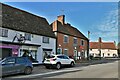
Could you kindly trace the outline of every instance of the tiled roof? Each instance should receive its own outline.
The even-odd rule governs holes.
[[[57,30],[55,31],[65,34],[70,35],[76,37],[77,37],[88,40],[88,38],[83,35],[78,29],[74,27],[69,24],[65,24],[61,25],[63,24],[57,20],[55,21],[51,24],[51,27],[53,23],[57,22]]]
[[[3,4],[2,5],[2,27],[12,29],[14,30],[26,32],[39,35],[51,37],[55,38],[55,36],[53,32],[51,27],[49,25],[46,19],[42,17],[38,16],[35,15],[19,9]]]
[[[101,42],[101,49],[117,49],[114,43],[115,42]],[[100,43],[98,42],[90,42],[90,49],[99,49],[100,47]]]

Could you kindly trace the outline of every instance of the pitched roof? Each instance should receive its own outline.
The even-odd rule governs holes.
[[[57,31],[58,32],[69,35],[80,38],[88,40],[88,38],[86,37],[76,28],[67,23],[68,24],[63,24],[57,20],[55,21],[51,24],[52,27],[52,24],[57,23],[57,30],[55,32]]]
[[[115,42],[101,42],[101,49],[117,49],[114,43]],[[99,49],[100,47],[100,43],[98,42],[90,42],[90,49]]]
[[[49,37],[51,37],[55,38],[55,36],[53,32],[51,27],[49,25],[46,19],[42,17],[38,16],[35,15],[19,9],[9,6],[5,4],[2,4],[2,26],[3,28],[7,28],[19,31],[21,31],[34,34],[41,35]]]

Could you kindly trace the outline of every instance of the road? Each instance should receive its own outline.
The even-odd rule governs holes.
[[[46,69],[42,66],[40,67],[36,67],[33,72],[33,74],[29,75],[17,75],[9,76],[2,79],[5,80],[12,80],[10,79],[15,80],[42,80],[40,79],[44,78],[48,80],[55,78],[118,78],[118,61],[109,61],[111,62],[104,63],[100,64],[102,63],[91,65],[91,61],[89,66],[88,64],[86,65],[85,63],[82,67],[82,65],[78,65],[78,63],[75,67],[69,68],[64,68],[59,70],[51,69]]]
[[[103,64],[93,65],[89,66],[80,68],[80,67],[76,68],[81,70],[79,71],[68,73],[58,75],[47,77],[48,78],[118,78],[118,62],[115,62],[111,63]]]

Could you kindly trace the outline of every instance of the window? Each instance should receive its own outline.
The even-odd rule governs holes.
[[[31,34],[29,33],[25,33],[25,39],[31,41]]]
[[[64,43],[68,43],[68,36],[66,35],[64,35]]]
[[[13,58],[5,60],[5,64],[11,64],[15,63],[15,60],[16,59]]]
[[[17,58],[16,61],[18,63],[24,63],[25,62],[24,58]]]
[[[0,28],[0,36],[3,37],[8,37],[8,31],[9,30],[5,29]]]
[[[84,46],[84,40],[81,40],[81,46]]]
[[[67,55],[68,55],[68,49],[64,49],[64,54]]]
[[[63,56],[64,59],[70,59],[66,56]]]
[[[62,54],[62,49],[60,48],[57,49],[57,54]]]
[[[74,38],[73,42],[74,40],[74,44],[77,44],[77,38]]]
[[[43,37],[43,43],[49,43],[49,38],[47,37]]]
[[[63,56],[57,56],[58,58],[63,59]]]

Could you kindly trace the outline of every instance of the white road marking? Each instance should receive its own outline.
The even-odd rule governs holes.
[[[43,73],[37,74],[26,75],[24,76],[12,77],[10,78],[29,78],[27,77],[31,78],[29,77],[41,76],[45,75],[58,73],[63,72],[64,72],[77,71],[81,69],[72,68],[68,68],[70,69],[60,70],[52,72]]]

